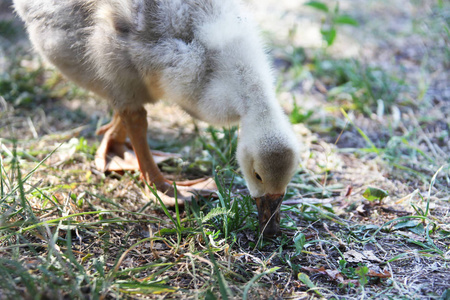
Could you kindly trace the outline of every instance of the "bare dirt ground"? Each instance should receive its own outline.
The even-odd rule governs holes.
[[[299,106],[303,113],[313,113],[294,127],[303,146],[301,171],[293,178],[283,210],[283,237],[261,243],[254,225],[256,216],[250,215],[233,237],[223,237],[223,231],[209,238],[214,248],[215,260],[206,254],[208,243],[202,231],[190,223],[194,233],[183,232],[182,244],[177,246],[174,226],[164,212],[155,205],[148,206],[148,197],[131,174],[106,176],[95,170],[92,158],[99,140],[94,131],[112,116],[106,103],[68,83],[31,51],[21,24],[11,13],[9,1],[0,2],[0,20],[13,22],[14,34],[0,36],[0,73],[11,76],[1,84],[18,82],[21,86],[0,89],[0,141],[3,172],[1,203],[0,238],[1,274],[16,285],[17,295],[0,284],[0,299],[19,295],[32,298],[32,290],[17,270],[23,269],[37,278],[47,278],[48,285],[35,284],[40,298],[71,298],[70,284],[62,283],[47,274],[58,274],[59,266],[51,260],[52,252],[64,254],[69,243],[50,242],[55,236],[65,240],[72,231],[74,257],[85,269],[74,278],[81,278],[73,298],[100,296],[106,298],[202,298],[213,297],[279,299],[449,299],[450,291],[450,71],[449,35],[443,30],[450,27],[448,4],[432,1],[383,0],[339,1],[340,11],[357,19],[359,27],[339,26],[335,43],[325,50],[320,32],[322,13],[303,5],[306,1],[267,0],[247,2],[261,27],[274,63],[280,101],[289,115]],[[192,178],[211,175],[215,168],[224,182],[230,183],[231,172],[215,157],[214,143],[205,124],[194,120],[177,108],[162,102],[149,108],[149,142],[152,148],[182,153],[184,158],[162,164],[162,169],[170,178]],[[332,89],[339,85],[335,77],[352,72],[364,77],[375,73],[375,79],[386,78],[376,87],[385,88],[394,100],[381,99],[371,106],[372,113],[363,113],[354,107],[356,91]],[[20,194],[10,192],[20,174],[12,175],[18,160],[24,176],[57,147],[55,152],[33,174],[23,191],[33,213],[21,209]],[[390,195],[381,201],[369,201],[362,196],[369,185],[385,190]],[[229,192],[233,199],[246,200],[238,195],[246,189],[238,177]],[[347,59],[360,64],[349,72],[347,63],[338,73],[338,64]],[[76,225],[76,230],[69,230],[71,224],[52,222],[67,215]],[[163,237],[159,240],[150,240],[125,252],[136,243],[153,235]],[[223,219],[218,218],[214,224],[204,223],[212,233]],[[15,74],[9,67],[19,60],[20,70]],[[94,271],[100,264],[105,271],[104,279]],[[56,264],[46,273],[37,266]],[[355,72],[373,66],[374,73]],[[25,94],[8,94],[10,90],[26,90]],[[48,221],[41,229],[27,228]],[[57,258],[60,265],[76,263]],[[130,278],[142,285],[129,287]],[[212,207],[203,205],[205,216]],[[110,211],[108,216],[92,212]],[[185,212],[183,221],[193,217]],[[69,275],[66,282],[77,282]],[[340,108],[349,113],[346,119]],[[20,262],[20,268],[10,262]],[[336,3],[327,1],[330,8]]]

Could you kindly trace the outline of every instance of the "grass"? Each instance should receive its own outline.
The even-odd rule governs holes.
[[[408,88],[403,79],[392,75],[380,67],[376,67],[365,64],[355,59],[337,59],[332,57],[326,52],[319,51],[315,53],[313,57],[308,57],[302,49],[294,48],[291,53],[287,53],[286,61],[291,64],[289,76],[296,81],[301,81],[311,76],[315,78],[316,84],[321,87],[321,91],[325,92],[329,102],[344,108],[354,110],[369,116],[375,113],[382,115],[387,114],[391,114],[391,108],[395,105],[404,105],[399,98],[401,92]],[[293,120],[297,122],[303,122],[303,119]],[[299,53],[303,53],[299,58]],[[306,117],[310,117],[307,112]]]
[[[449,184],[449,158],[444,141],[448,141],[448,122],[439,130],[427,134],[425,128],[429,128],[437,122],[442,122],[441,117],[423,112],[430,104],[424,103],[423,97],[424,91],[415,91],[406,81],[406,74],[400,70],[400,78],[396,77],[379,67],[370,66],[353,59],[337,59],[322,51],[316,52],[309,58],[304,49],[295,48],[284,58],[289,65],[288,74],[296,81],[313,77],[319,93],[325,95],[324,110],[332,112],[326,116],[317,116],[315,110],[303,108],[294,95],[290,119],[293,124],[304,123],[327,139],[340,147],[340,151],[357,153],[362,156],[376,156],[382,160],[387,168],[394,168],[393,175],[405,178],[405,174],[418,178],[425,184],[438,168],[443,167],[442,178],[438,183],[442,189]],[[341,135],[351,133],[353,141],[340,141]],[[419,97],[416,103],[410,101],[415,95]],[[378,123],[379,128],[373,129],[373,123]],[[346,113],[351,111],[352,117]]]
[[[449,166],[447,107],[439,100],[441,95],[431,80],[417,89],[409,74],[400,68],[390,70],[374,61],[369,64],[356,58],[344,59],[332,55],[335,44],[323,49],[307,49],[283,45],[285,67],[279,93],[293,95],[291,109],[287,105],[292,123],[305,123],[312,132],[301,133],[305,143],[302,166],[289,185],[282,207],[281,235],[273,239],[263,239],[258,232],[256,208],[246,189],[234,156],[238,139],[238,127],[219,129],[185,122],[179,117],[170,125],[187,131],[168,132],[167,137],[149,136],[153,148],[184,153],[182,158],[163,163],[160,168],[167,173],[192,177],[213,176],[219,188],[217,199],[199,199],[184,208],[167,209],[162,203],[151,203],[133,173],[104,175],[94,169],[93,162],[98,141],[93,133],[105,114],[104,110],[92,105],[90,96],[70,85],[61,77],[28,55],[9,57],[9,70],[0,77],[0,91],[5,109],[0,112],[0,293],[0,299],[78,299],[82,298],[99,299],[256,299],[445,299],[450,292]],[[431,61],[420,67],[420,78],[427,77],[432,67]],[[81,109],[64,104],[64,98],[82,102]],[[300,83],[313,79],[313,88],[298,91]],[[158,123],[158,114],[153,114],[151,126],[169,127]],[[433,69],[434,78],[439,77],[438,69]],[[389,195],[377,196],[382,189]],[[336,42],[344,32],[338,31]]]
[[[132,293],[156,294],[163,292],[175,292],[174,288],[167,286],[162,278],[172,268],[189,260],[201,262],[209,257],[219,275],[218,280],[222,279],[220,270],[228,269],[214,260],[214,254],[225,251],[224,243],[234,239],[228,233],[238,234],[237,228],[253,209],[247,197],[245,201],[230,203],[231,197],[225,194],[220,196],[220,205],[212,209],[205,215],[198,205],[194,205],[185,211],[190,215],[182,221],[178,208],[175,216],[161,204],[168,221],[143,213],[135,213],[120,209],[112,210],[103,208],[95,211],[79,212],[80,204],[77,197],[68,196],[64,204],[58,203],[54,196],[36,186],[26,191],[25,184],[33,176],[36,169],[21,180],[22,176],[16,151],[12,151],[13,155],[10,169],[2,165],[2,187],[1,200],[3,212],[1,227],[2,235],[1,240],[2,246],[1,251],[11,252],[13,258],[19,258],[12,253],[24,250],[21,256],[31,251],[33,263],[27,261],[3,260],[1,270],[10,279],[3,282],[2,292],[8,298],[34,295],[38,299],[45,297],[52,298],[70,294],[75,298],[82,298],[88,294],[94,298]],[[139,247],[148,247],[149,242],[151,248],[157,245],[164,245],[169,248],[172,256],[180,256],[177,260],[165,263],[161,253],[156,255],[158,259],[144,268],[153,275],[141,280],[128,276],[143,269],[142,265],[136,268],[119,268],[126,255]],[[157,222],[166,228],[156,231],[154,235],[134,243],[130,241],[133,237],[133,230],[128,231],[127,224],[139,223],[150,224]],[[35,192],[45,199],[40,210],[33,208],[29,199],[34,197]],[[41,216],[53,211],[59,211],[64,216],[46,221],[37,221]],[[111,231],[124,232],[125,239],[118,244],[112,240]],[[77,245],[84,236],[95,243],[87,247],[87,251]],[[202,237],[205,249],[194,249],[199,246],[192,243]],[[229,276],[245,281],[245,276],[230,273]],[[251,282],[245,288],[245,296],[250,292]],[[80,221],[92,217],[96,220],[92,222]],[[212,272],[198,266],[201,273]],[[245,210],[239,210],[237,206],[246,206]],[[17,184],[12,184],[13,178],[17,178]],[[173,234],[177,236],[177,243],[172,238]],[[209,294],[213,293],[214,289],[208,289]],[[111,251],[110,246],[119,247]],[[45,161],[41,161],[38,167],[43,165]],[[97,250],[102,253],[98,258]],[[125,273],[128,280],[123,280]]]
[[[138,212],[131,211],[106,195],[96,199],[85,188],[80,194],[69,185],[64,185],[56,189],[41,187],[42,181],[32,179],[41,177],[39,173],[54,173],[46,163],[57,151],[49,153],[49,158],[37,162],[30,172],[25,171],[14,142],[11,151],[2,152],[1,171],[1,207],[2,211],[0,249],[3,255],[0,271],[4,277],[1,288],[3,297],[10,298],[32,296],[37,299],[65,297],[80,298],[125,297],[144,296],[153,298],[163,294],[170,298],[179,295],[230,299],[234,297],[251,298],[257,295],[267,297],[272,292],[276,296],[276,280],[291,282],[289,287],[318,295],[328,295],[329,283],[336,282],[347,293],[362,292],[372,296],[379,285],[396,290],[390,278],[393,272],[387,269],[378,270],[361,255],[367,255],[366,245],[382,247],[387,239],[403,246],[390,250],[388,266],[408,260],[408,251],[413,251],[424,260],[435,260],[445,262],[448,258],[444,246],[450,234],[439,220],[430,214],[429,205],[434,177],[431,182],[425,211],[417,207],[415,215],[397,218],[379,225],[363,225],[343,219],[335,214],[333,205],[317,203],[281,206],[285,216],[282,223],[283,235],[271,241],[258,238],[256,213],[251,199],[244,195],[236,197],[232,192],[233,183],[223,187],[219,173],[215,178],[219,185],[219,199],[215,201],[193,203],[184,210],[171,211],[162,205]],[[352,245],[350,249],[360,249],[361,258],[348,256],[349,248],[343,245]],[[318,267],[305,267],[305,262],[314,263]],[[406,232],[412,232],[416,238],[411,238]],[[2,144],[4,149],[12,144]],[[325,199],[333,194],[324,194]]]

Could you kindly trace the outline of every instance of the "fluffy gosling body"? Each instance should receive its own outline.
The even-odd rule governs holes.
[[[170,185],[163,177],[153,160],[145,140],[147,125],[144,104],[164,99],[178,105],[194,117],[215,125],[241,124],[237,157],[251,195],[256,200],[261,228],[265,235],[275,235],[279,230],[279,207],[287,186],[297,168],[299,160],[297,142],[290,125],[275,97],[273,78],[268,60],[254,24],[238,1],[230,0],[14,0],[16,11],[25,22],[32,42],[38,52],[74,82],[108,100],[116,113],[113,122],[105,128],[105,149],[114,143],[122,144],[128,135],[136,153],[144,179],[157,185],[158,190],[170,193]],[[105,154],[99,155],[102,160]]]

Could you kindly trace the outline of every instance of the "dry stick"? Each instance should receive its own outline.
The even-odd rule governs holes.
[[[288,278],[288,282],[285,284],[283,289],[281,293],[279,294],[284,295],[285,292],[289,285],[291,281],[291,278],[293,277],[289,276]]]
[[[53,209],[47,213],[40,216],[39,218],[42,220],[50,216],[53,216],[54,213],[58,211],[58,208],[55,208]]]
[[[130,251],[131,251],[136,247],[141,244],[150,240],[151,240],[155,239],[153,237],[149,238],[151,237],[147,238],[146,238],[138,242],[133,245],[122,254],[113,270],[113,273],[116,273],[118,270],[123,261]]]
[[[32,134],[35,139],[39,138],[39,136],[33,123],[30,117],[28,117],[27,120],[28,125]]]
[[[324,221],[323,226],[328,233],[329,234],[338,241],[341,246],[345,246],[345,243],[332,232],[329,230],[328,226]]]
[[[156,250],[155,250],[153,246],[154,246],[154,242],[153,239],[150,242],[150,249],[153,254],[155,258],[155,259],[159,259],[160,257]],[[149,233],[149,237],[152,238],[153,238],[153,229],[152,231],[151,225],[148,225]]]
[[[193,272],[190,271],[189,267],[189,263],[190,262],[186,261],[186,271],[191,275],[193,279],[192,282],[193,282],[195,291],[198,291],[198,286],[197,282],[198,280],[196,275],[195,264],[195,260],[190,257],[189,257],[191,262],[192,270]]]
[[[334,144],[334,145],[338,145],[337,144],[345,130],[348,124],[349,120],[347,119],[346,118],[346,122],[343,128],[337,138]]]
[[[188,252],[182,255],[190,258],[193,259],[195,258],[200,261],[206,264],[210,265],[210,266],[212,269],[213,272],[214,264],[212,262],[204,258],[194,254]]]

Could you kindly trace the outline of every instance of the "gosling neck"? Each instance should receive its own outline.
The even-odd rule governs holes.
[[[241,136],[249,132],[253,136],[260,136],[267,133],[276,131],[277,132],[283,130],[287,123],[287,119],[275,97],[274,97],[264,101],[260,99],[250,102],[244,114],[241,115]]]

